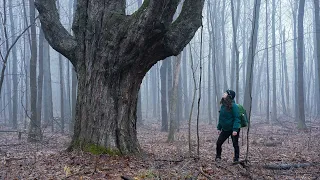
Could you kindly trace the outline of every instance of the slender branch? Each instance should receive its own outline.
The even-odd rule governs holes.
[[[2,67],[0,79],[0,94],[1,96],[1,92],[4,79],[4,75],[6,67],[6,64],[8,60],[10,53],[10,52],[20,38],[35,22],[38,17],[37,16],[32,24],[31,24],[21,32],[19,36],[17,36],[13,43],[11,45],[7,50],[6,56],[4,57],[3,62],[4,63]],[[2,55],[1,53],[1,56],[3,59]]]

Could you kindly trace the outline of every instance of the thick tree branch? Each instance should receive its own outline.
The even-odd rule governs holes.
[[[177,7],[179,3],[181,0],[145,0],[139,11],[143,11],[144,12],[144,16],[141,18],[146,18],[146,22],[153,22],[160,23],[167,27],[168,26],[172,23],[173,17],[177,9]]]
[[[74,37],[64,28],[59,19],[59,14],[56,5],[56,1],[54,0],[36,0],[35,5],[39,13],[39,17],[40,19],[42,28],[44,32],[46,38],[49,43],[55,50],[59,52],[70,60],[74,66],[76,65],[75,52],[76,46],[77,48],[77,43]]]
[[[204,0],[185,0],[180,14],[176,21],[171,24],[168,31],[165,35],[164,41],[164,45],[168,51],[174,55],[178,55],[187,44],[193,37],[195,33],[201,25],[202,23],[202,11],[204,3]]]

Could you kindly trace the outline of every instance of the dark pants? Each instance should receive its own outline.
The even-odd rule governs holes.
[[[222,145],[226,140],[229,136],[231,136],[233,144],[234,150],[234,160],[238,160],[239,158],[239,145],[238,141],[240,132],[240,129],[239,129],[236,136],[232,136],[232,132],[234,131],[224,131],[222,130],[220,134],[216,143],[216,158],[221,158],[222,149]]]

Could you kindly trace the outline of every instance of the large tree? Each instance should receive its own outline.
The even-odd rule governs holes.
[[[123,154],[140,152],[140,147],[137,140],[136,123],[136,111],[139,88],[143,78],[148,71],[155,63],[172,55],[178,55],[195,34],[201,23],[204,0],[185,0],[179,17],[173,22],[174,15],[180,0],[145,0],[142,6],[133,15],[125,15],[126,0],[78,0],[72,28],[74,35],[72,35],[64,28],[60,22],[55,0],[36,0],[36,7],[39,11],[40,19],[45,36],[52,47],[69,59],[74,66],[78,77],[78,93],[74,133],[71,147],[85,147],[92,144],[117,149]]]

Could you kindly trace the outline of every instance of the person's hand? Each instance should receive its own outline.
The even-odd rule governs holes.
[[[237,135],[237,132],[235,131],[233,131],[232,135],[235,136]]]

